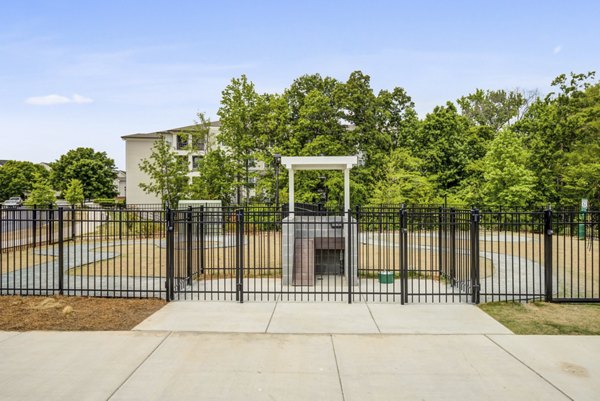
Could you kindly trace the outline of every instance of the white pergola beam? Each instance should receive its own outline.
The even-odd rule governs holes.
[[[309,156],[307,157],[281,157],[281,164],[287,168],[289,173],[289,212],[293,213],[295,209],[294,206],[294,172],[297,170],[340,170],[344,172],[344,211],[350,210],[350,170],[358,164],[358,156]]]

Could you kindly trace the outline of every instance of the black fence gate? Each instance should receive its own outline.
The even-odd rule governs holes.
[[[300,301],[381,302],[480,302],[479,267],[479,214],[477,210],[384,208],[356,210],[334,215],[322,210],[297,212],[293,215],[266,208],[207,210],[200,208],[168,212],[168,256],[171,268],[167,283],[169,299],[235,300],[240,302],[262,300]]]

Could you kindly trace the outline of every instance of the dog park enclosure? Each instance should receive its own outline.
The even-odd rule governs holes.
[[[537,299],[596,302],[600,300],[600,250],[598,246],[600,224],[598,212],[558,211],[468,210],[434,207],[410,208],[391,206],[355,208],[342,214],[296,204],[297,221],[286,220],[289,213],[273,206],[257,205],[223,207],[219,210],[206,210],[202,207],[174,210],[139,205],[112,209],[1,209],[0,214],[0,290],[1,294],[32,295],[58,294],[111,297],[160,297],[170,299],[195,299],[251,301],[270,300],[359,302],[367,300],[378,302],[478,302]],[[283,233],[294,230],[308,232],[301,225],[310,225],[315,233],[320,229],[333,230],[326,241],[306,235],[301,240],[313,240],[315,274],[302,276],[302,268],[298,272],[302,286],[286,280],[284,265],[294,263],[283,247],[292,245]],[[348,255],[348,262],[357,271],[349,278],[332,270],[343,246]],[[341,241],[342,232],[347,232],[352,241]]]

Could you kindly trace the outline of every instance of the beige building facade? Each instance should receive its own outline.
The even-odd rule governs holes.
[[[188,158],[190,172],[189,174],[190,178],[198,175],[197,168],[199,162],[214,142],[219,130],[220,122],[213,122],[210,127],[208,137],[205,142],[194,144],[194,150],[190,152],[188,145],[190,138],[189,132],[197,127],[189,126],[151,133],[139,133],[122,136],[126,147],[126,195],[127,203],[131,205],[148,204],[161,204],[160,198],[153,194],[149,194],[145,192],[140,188],[139,183],[149,183],[149,178],[146,173],[142,172],[139,166],[142,160],[150,157],[152,153],[152,148],[155,141],[164,136],[166,141],[170,144],[173,151],[181,157]]]

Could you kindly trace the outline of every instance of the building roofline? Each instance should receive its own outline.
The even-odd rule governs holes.
[[[160,131],[148,133],[138,133],[126,135],[120,137],[125,140],[128,139],[159,139],[160,135],[171,134],[175,134],[188,131],[195,129],[198,125],[192,125]],[[215,121],[210,123],[210,127],[220,127],[221,125],[220,121]]]

